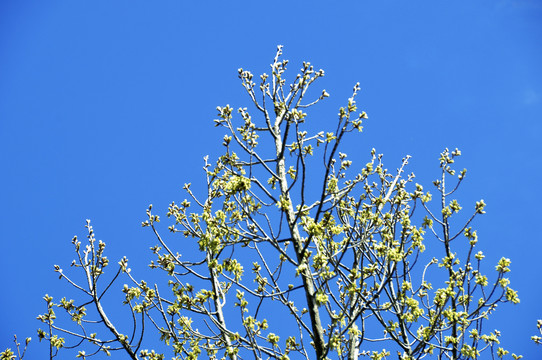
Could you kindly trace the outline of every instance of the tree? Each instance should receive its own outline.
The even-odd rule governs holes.
[[[58,303],[46,294],[47,312],[39,316],[46,330],[38,330],[39,339],[49,342],[51,359],[71,341],[81,359],[103,352],[123,351],[132,359],[164,359],[164,353],[144,350],[144,334],[154,328],[175,359],[216,358],[245,359],[358,359],[364,356],[374,359],[417,359],[434,356],[449,359],[476,359],[484,350],[504,359],[509,352],[499,346],[500,331],[486,332],[482,325],[499,303],[519,303],[518,295],[509,285],[510,260],[503,257],[497,263],[493,277],[484,274],[483,253],[475,250],[479,238],[471,225],[476,216],[484,213],[485,201],[477,201],[461,226],[454,223],[462,207],[454,196],[467,173],[452,168],[461,151],[445,149],[440,155],[440,177],[432,183],[436,189],[436,205],[422,185],[414,183],[414,174],[404,174],[410,157],[406,156],[397,172],[388,171],[373,148],[370,161],[357,172],[351,172],[352,162],[340,149],[346,138],[362,131],[366,113],[356,108],[357,83],[352,96],[340,109],[334,131],[312,132],[306,110],[329,96],[325,90],[311,100],[309,89],[325,73],[306,62],[290,85],[285,78],[287,64],[280,45],[271,67],[271,75],[263,74],[256,80],[251,72],[239,68],[239,77],[258,116],[254,120],[246,107],[238,110],[239,121],[230,106],[218,107],[216,125],[228,130],[223,139],[224,153],[214,164],[205,157],[206,191],[201,197],[186,183],[187,201],[171,204],[166,216],[172,220],[169,230],[177,240],[167,240],[159,233],[159,218],[149,205],[143,226],[151,229],[157,239],[150,268],[160,271],[167,280],[166,286],[136,280],[129,269],[126,257],[119,261],[116,273],[108,280],[103,279],[110,264],[102,241],[96,241],[92,225],[87,221],[87,240],[84,247],[77,237],[72,240],[77,256],[72,265],[85,276],[80,283],[54,265],[60,277],[84,294],[79,301],[62,299]],[[120,329],[103,308],[104,296],[121,277],[128,279],[122,290],[133,321],[131,329]],[[63,309],[76,328],[57,324],[57,308]],[[284,312],[284,327],[268,316]],[[1,359],[15,357],[6,350]]]

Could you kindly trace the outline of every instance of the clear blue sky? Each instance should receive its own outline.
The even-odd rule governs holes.
[[[385,154],[386,166],[396,168],[404,154],[412,155],[411,169],[418,173],[417,181],[428,186],[438,173],[437,157],[444,147],[459,148],[464,151],[459,166],[469,168],[463,194],[464,201],[486,200],[488,213],[476,222],[481,246],[493,264],[502,255],[512,258],[512,287],[518,290],[522,304],[501,306],[495,315],[505,345],[533,360],[542,352],[528,338],[536,332],[536,319],[542,318],[542,282],[541,189],[542,162],[540,154],[542,131],[542,2],[535,0],[425,1],[211,1],[207,2],[157,1],[29,1],[1,0],[0,5],[0,244],[1,248],[0,349],[11,346],[12,333],[37,339],[35,330],[40,324],[34,317],[45,309],[42,297],[46,292],[58,299],[69,292],[53,271],[53,263],[68,267],[73,257],[70,240],[75,234],[84,237],[84,219],[91,218],[98,237],[106,242],[112,262],[125,255],[133,262],[148,263],[152,234],[139,226],[150,203],[163,215],[169,202],[183,200],[182,184],[200,182],[203,155],[217,156],[223,131],[214,128],[215,106],[229,104],[235,108],[249,104],[237,79],[237,68],[242,67],[256,73],[267,72],[277,44],[283,44],[293,74],[305,59],[327,72],[319,86],[330,92],[329,109],[341,107],[358,80],[362,87],[358,102],[369,114],[361,144],[350,144],[347,152],[363,156],[372,147]],[[28,358],[45,358],[46,346],[34,341]]]

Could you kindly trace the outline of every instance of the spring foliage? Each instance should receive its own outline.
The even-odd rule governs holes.
[[[149,264],[166,278],[166,287],[134,279],[124,257],[110,280],[100,280],[113,265],[104,254],[105,243],[96,241],[90,222],[85,246],[76,238],[72,240],[77,255],[72,265],[86,277],[84,283],[77,283],[56,266],[59,276],[84,294],[78,301],[63,299],[58,302],[46,294],[47,312],[39,316],[45,330],[38,330],[39,339],[49,342],[51,359],[69,343],[76,346],[77,357],[86,358],[98,353],[125,352],[131,359],[249,359],[390,359],[419,359],[424,358],[475,359],[488,351],[498,358],[521,358],[499,346],[500,331],[487,331],[483,324],[500,303],[519,303],[518,293],[509,286],[510,259],[502,257],[489,272],[472,223],[476,216],[484,213],[484,200],[462,207],[455,196],[467,172],[453,169],[461,151],[445,149],[440,156],[440,174],[431,193],[415,182],[413,174],[406,174],[408,155],[396,172],[384,168],[381,155],[373,150],[365,166],[354,166],[342,149],[346,137],[358,136],[368,115],[355,104],[360,85],[354,87],[352,97],[340,108],[333,128],[318,132],[313,130],[308,110],[330,95],[324,90],[311,100],[308,91],[324,73],[306,62],[290,84],[285,78],[288,61],[283,59],[280,45],[269,73],[254,77],[251,72],[239,68],[238,75],[254,109],[219,106],[216,125],[225,129],[224,152],[214,163],[205,158],[205,191],[199,195],[186,183],[187,200],[171,204],[166,215],[170,220],[168,240],[159,233],[159,218],[149,206],[143,226],[153,231],[157,243],[151,249],[155,259]],[[132,315],[132,328],[121,329],[111,321],[101,305],[104,294],[123,276],[127,283],[123,286],[124,304]],[[156,332],[169,351],[145,350],[143,334]],[[66,313],[78,330],[70,330],[56,321],[57,312]],[[195,245],[194,258],[185,258],[191,244]],[[6,350],[1,359],[13,358]],[[99,328],[96,333],[88,331],[89,326]]]

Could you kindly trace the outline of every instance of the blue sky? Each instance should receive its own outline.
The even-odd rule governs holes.
[[[182,184],[202,181],[202,156],[219,154],[223,131],[213,126],[217,105],[245,106],[249,105],[237,78],[237,68],[242,67],[257,73],[268,72],[277,45],[283,43],[292,78],[304,59],[327,71],[319,85],[332,95],[319,113],[314,113],[318,127],[335,120],[336,108],[343,105],[356,81],[362,84],[358,102],[369,115],[361,142],[348,144],[347,151],[362,160],[372,146],[385,155],[387,167],[396,168],[405,154],[413,155],[410,168],[427,188],[438,173],[438,154],[446,147],[463,150],[459,166],[469,169],[462,197],[467,201],[486,200],[487,214],[478,219],[479,246],[493,263],[503,255],[512,259],[511,286],[519,291],[521,305],[501,307],[494,316],[507,346],[531,359],[541,352],[528,340],[536,331],[536,319],[542,318],[541,253],[540,217],[542,161],[540,155],[542,100],[542,3],[536,0],[424,1],[261,2],[257,1],[201,2],[162,1],[150,3],[129,1],[57,2],[1,0],[0,7],[0,183],[1,308],[0,349],[11,346],[12,333],[36,338],[36,315],[45,310],[42,297],[46,292],[60,299],[68,287],[53,273],[53,263],[67,267],[73,258],[70,240],[75,234],[84,237],[85,218],[91,219],[98,237],[108,244],[109,258],[115,261],[125,255],[143,268],[149,260],[152,235],[140,226],[150,202],[163,215],[169,202],[183,200]],[[33,342],[29,358],[46,357],[46,347]]]

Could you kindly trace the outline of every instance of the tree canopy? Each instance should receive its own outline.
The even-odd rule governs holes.
[[[287,81],[287,64],[280,45],[271,66],[271,73],[256,76],[242,68],[237,71],[251,108],[217,107],[216,126],[226,129],[222,142],[224,154],[214,161],[204,158],[204,192],[193,191],[189,182],[184,187],[188,198],[179,203],[171,203],[167,213],[170,235],[161,234],[160,219],[149,206],[143,226],[150,229],[156,238],[149,267],[161,273],[163,283],[138,280],[130,270],[126,257],[112,264],[105,254],[105,242],[97,241],[89,220],[84,243],[76,237],[72,240],[76,255],[69,273],[55,264],[59,277],[82,293],[78,300],[44,298],[48,310],[38,317],[43,324],[37,335],[50,345],[50,359],[72,346],[80,358],[119,351],[134,359],[223,359],[390,359],[418,359],[435,356],[440,359],[476,359],[486,352],[497,358],[520,358],[499,346],[500,331],[489,331],[483,325],[500,303],[520,303],[507,277],[512,262],[504,256],[488,270],[472,221],[484,212],[484,200],[475,200],[464,208],[455,197],[468,171],[454,168],[461,151],[444,149],[439,158],[440,172],[430,193],[408,171],[409,155],[404,158],[397,170],[388,170],[383,163],[383,156],[372,149],[364,166],[355,165],[341,149],[346,138],[360,136],[367,114],[357,106],[358,83],[329,129],[314,129],[309,112],[330,95],[325,90],[315,93],[313,88],[324,73],[306,61],[292,81]],[[102,303],[123,277],[124,304],[132,320],[131,328],[116,325]],[[157,333],[169,352],[147,349],[146,340]],[[16,355],[7,349],[0,358],[11,359]],[[82,281],[75,280],[71,273],[83,274]],[[57,316],[71,318],[65,325]]]

